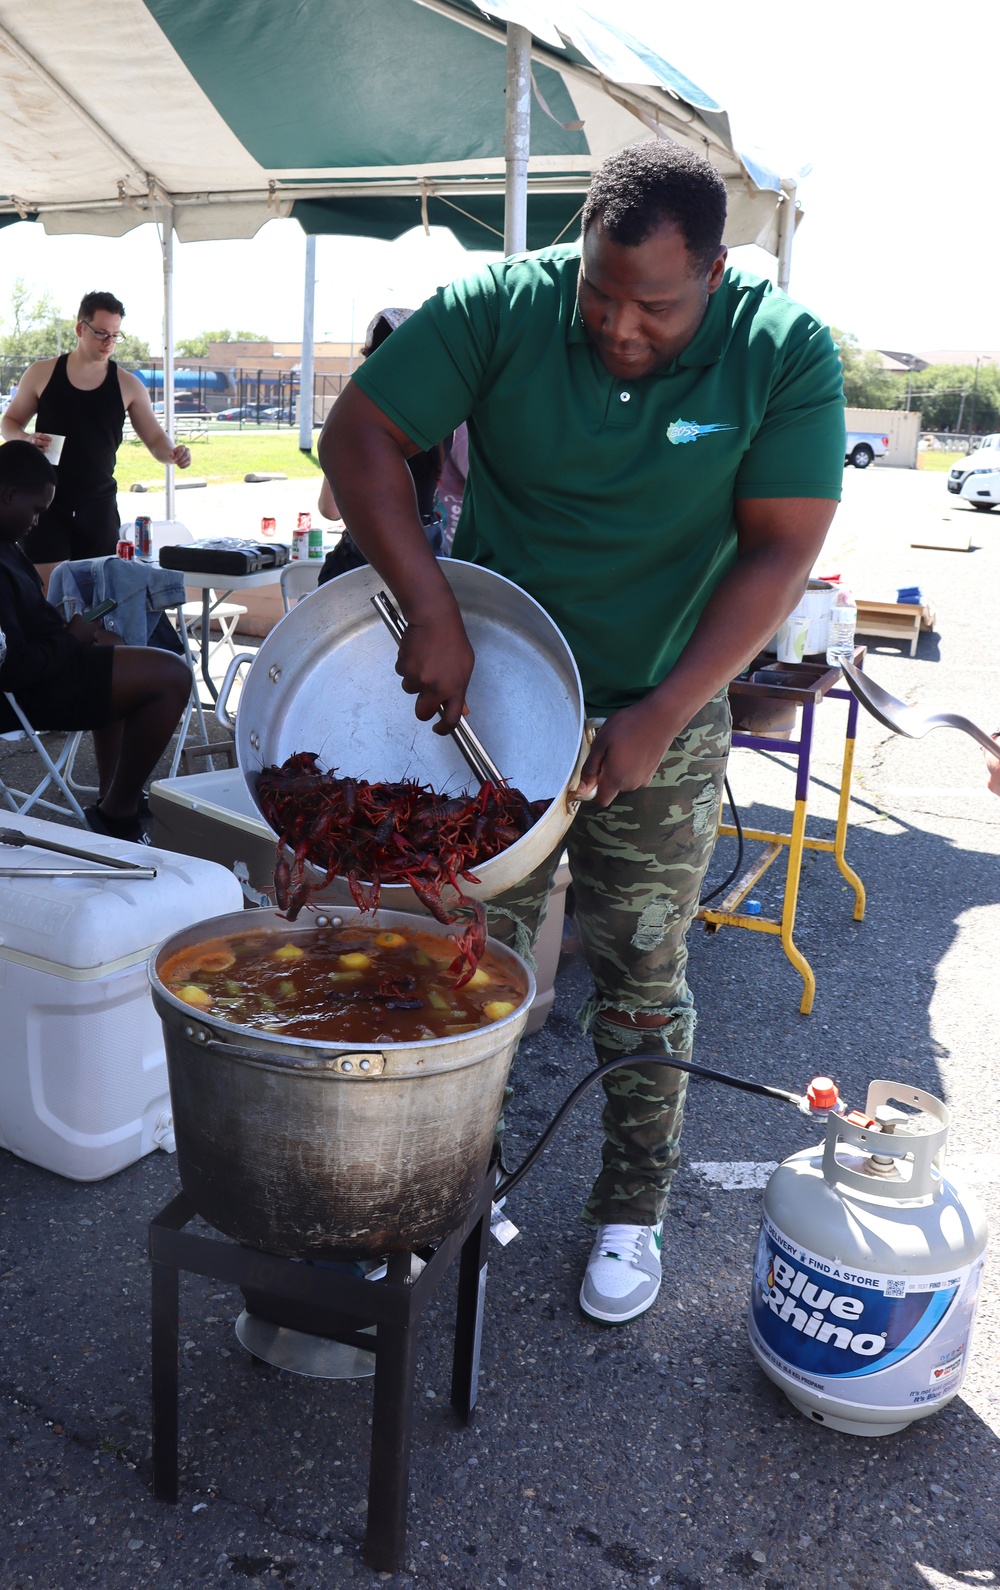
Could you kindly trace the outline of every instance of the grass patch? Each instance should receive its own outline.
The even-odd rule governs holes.
[[[961,453],[928,450],[918,451],[917,460],[917,469],[939,472],[946,472],[957,462],[967,455]]]
[[[210,485],[239,482],[250,472],[284,472],[289,478],[314,479],[318,488],[321,472],[315,453],[304,453],[298,448],[298,432],[256,432],[229,432],[188,442],[192,455],[189,476],[206,479]],[[140,441],[124,442],[118,453],[115,472],[119,491],[127,491],[133,483],[162,480],[162,466],[155,461]]]

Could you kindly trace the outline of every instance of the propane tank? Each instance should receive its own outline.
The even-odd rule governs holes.
[[[825,1142],[789,1157],[772,1174],[765,1189],[748,1322],[751,1348],[762,1369],[810,1420],[853,1435],[888,1435],[941,1408],[959,1391],[965,1375],[987,1239],[985,1216],[977,1203],[955,1187],[942,1170],[951,1113],[939,1099],[910,1085],[881,1080],[870,1083],[865,1114],[829,1114]]]

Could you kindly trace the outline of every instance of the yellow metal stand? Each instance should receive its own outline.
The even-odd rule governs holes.
[[[839,871],[854,891],[854,921],[863,920],[866,896],[863,883],[846,861],[845,853],[858,705],[847,692],[821,687],[829,679],[831,686],[839,676],[839,669],[817,680],[820,689],[786,692],[802,702],[803,722],[801,738],[794,744],[780,739],[734,733],[733,744],[797,753],[799,762],[790,834],[743,828],[743,838],[764,843],[767,847],[732,885],[718,907],[702,907],[697,914],[711,933],[726,925],[779,937],[786,956],[804,981],[800,1013],[810,1014],[817,984],[811,967],[793,939],[803,853],[806,849],[832,853]],[[807,836],[806,829],[813,709],[822,695],[835,695],[850,702],[842,768],[835,838],[827,840]],[[770,866],[780,857],[786,846],[788,860],[780,919],[749,915],[737,909]],[[719,834],[736,837],[736,828],[720,822]]]

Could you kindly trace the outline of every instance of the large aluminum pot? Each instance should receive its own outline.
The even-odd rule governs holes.
[[[415,719],[413,698],[403,693],[395,669],[397,646],[369,601],[385,582],[367,565],[328,582],[294,607],[268,635],[257,652],[239,654],[230,666],[218,700],[219,721],[234,729],[239,765],[256,805],[256,776],[264,766],[279,765],[296,752],[315,752],[326,769],[375,782],[410,777],[446,793],[477,787],[455,742]],[[476,869],[479,885],[463,885],[463,892],[486,900],[521,882],[559,846],[578,808],[565,797],[575,785],[586,753],[582,689],[575,661],[560,631],[536,601],[501,575],[469,563],[444,559],[439,563],[458,601],[477,660],[467,696],[471,724],[503,775],[532,801],[551,797],[552,806],[520,841]],[[249,663],[234,724],[227,705],[238,671]],[[393,885],[382,893],[387,906],[412,907],[411,891]]]
[[[249,919],[242,911],[210,919],[173,935],[157,948],[148,964],[153,1001],[163,1023],[180,1183],[204,1219],[227,1236],[273,1254],[316,1257],[375,1256],[437,1243],[470,1213],[487,1171],[510,1065],[536,990],[530,970],[513,951],[494,943],[491,952],[516,969],[525,986],[524,1000],[510,1016],[471,1033],[413,1044],[326,1044],[253,1031],[195,1011],[168,991],[158,971],[179,950],[228,934],[266,933],[283,943],[326,922],[322,916],[291,924],[274,911],[260,910]],[[386,927],[402,925],[445,937],[447,928],[422,917],[383,911],[364,920]],[[355,908],[337,908],[336,923],[359,916]]]

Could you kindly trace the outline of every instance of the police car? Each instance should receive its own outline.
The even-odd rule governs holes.
[[[979,511],[989,511],[1000,502],[1000,434],[987,435],[974,451],[951,468],[947,481],[948,492],[963,498]]]

